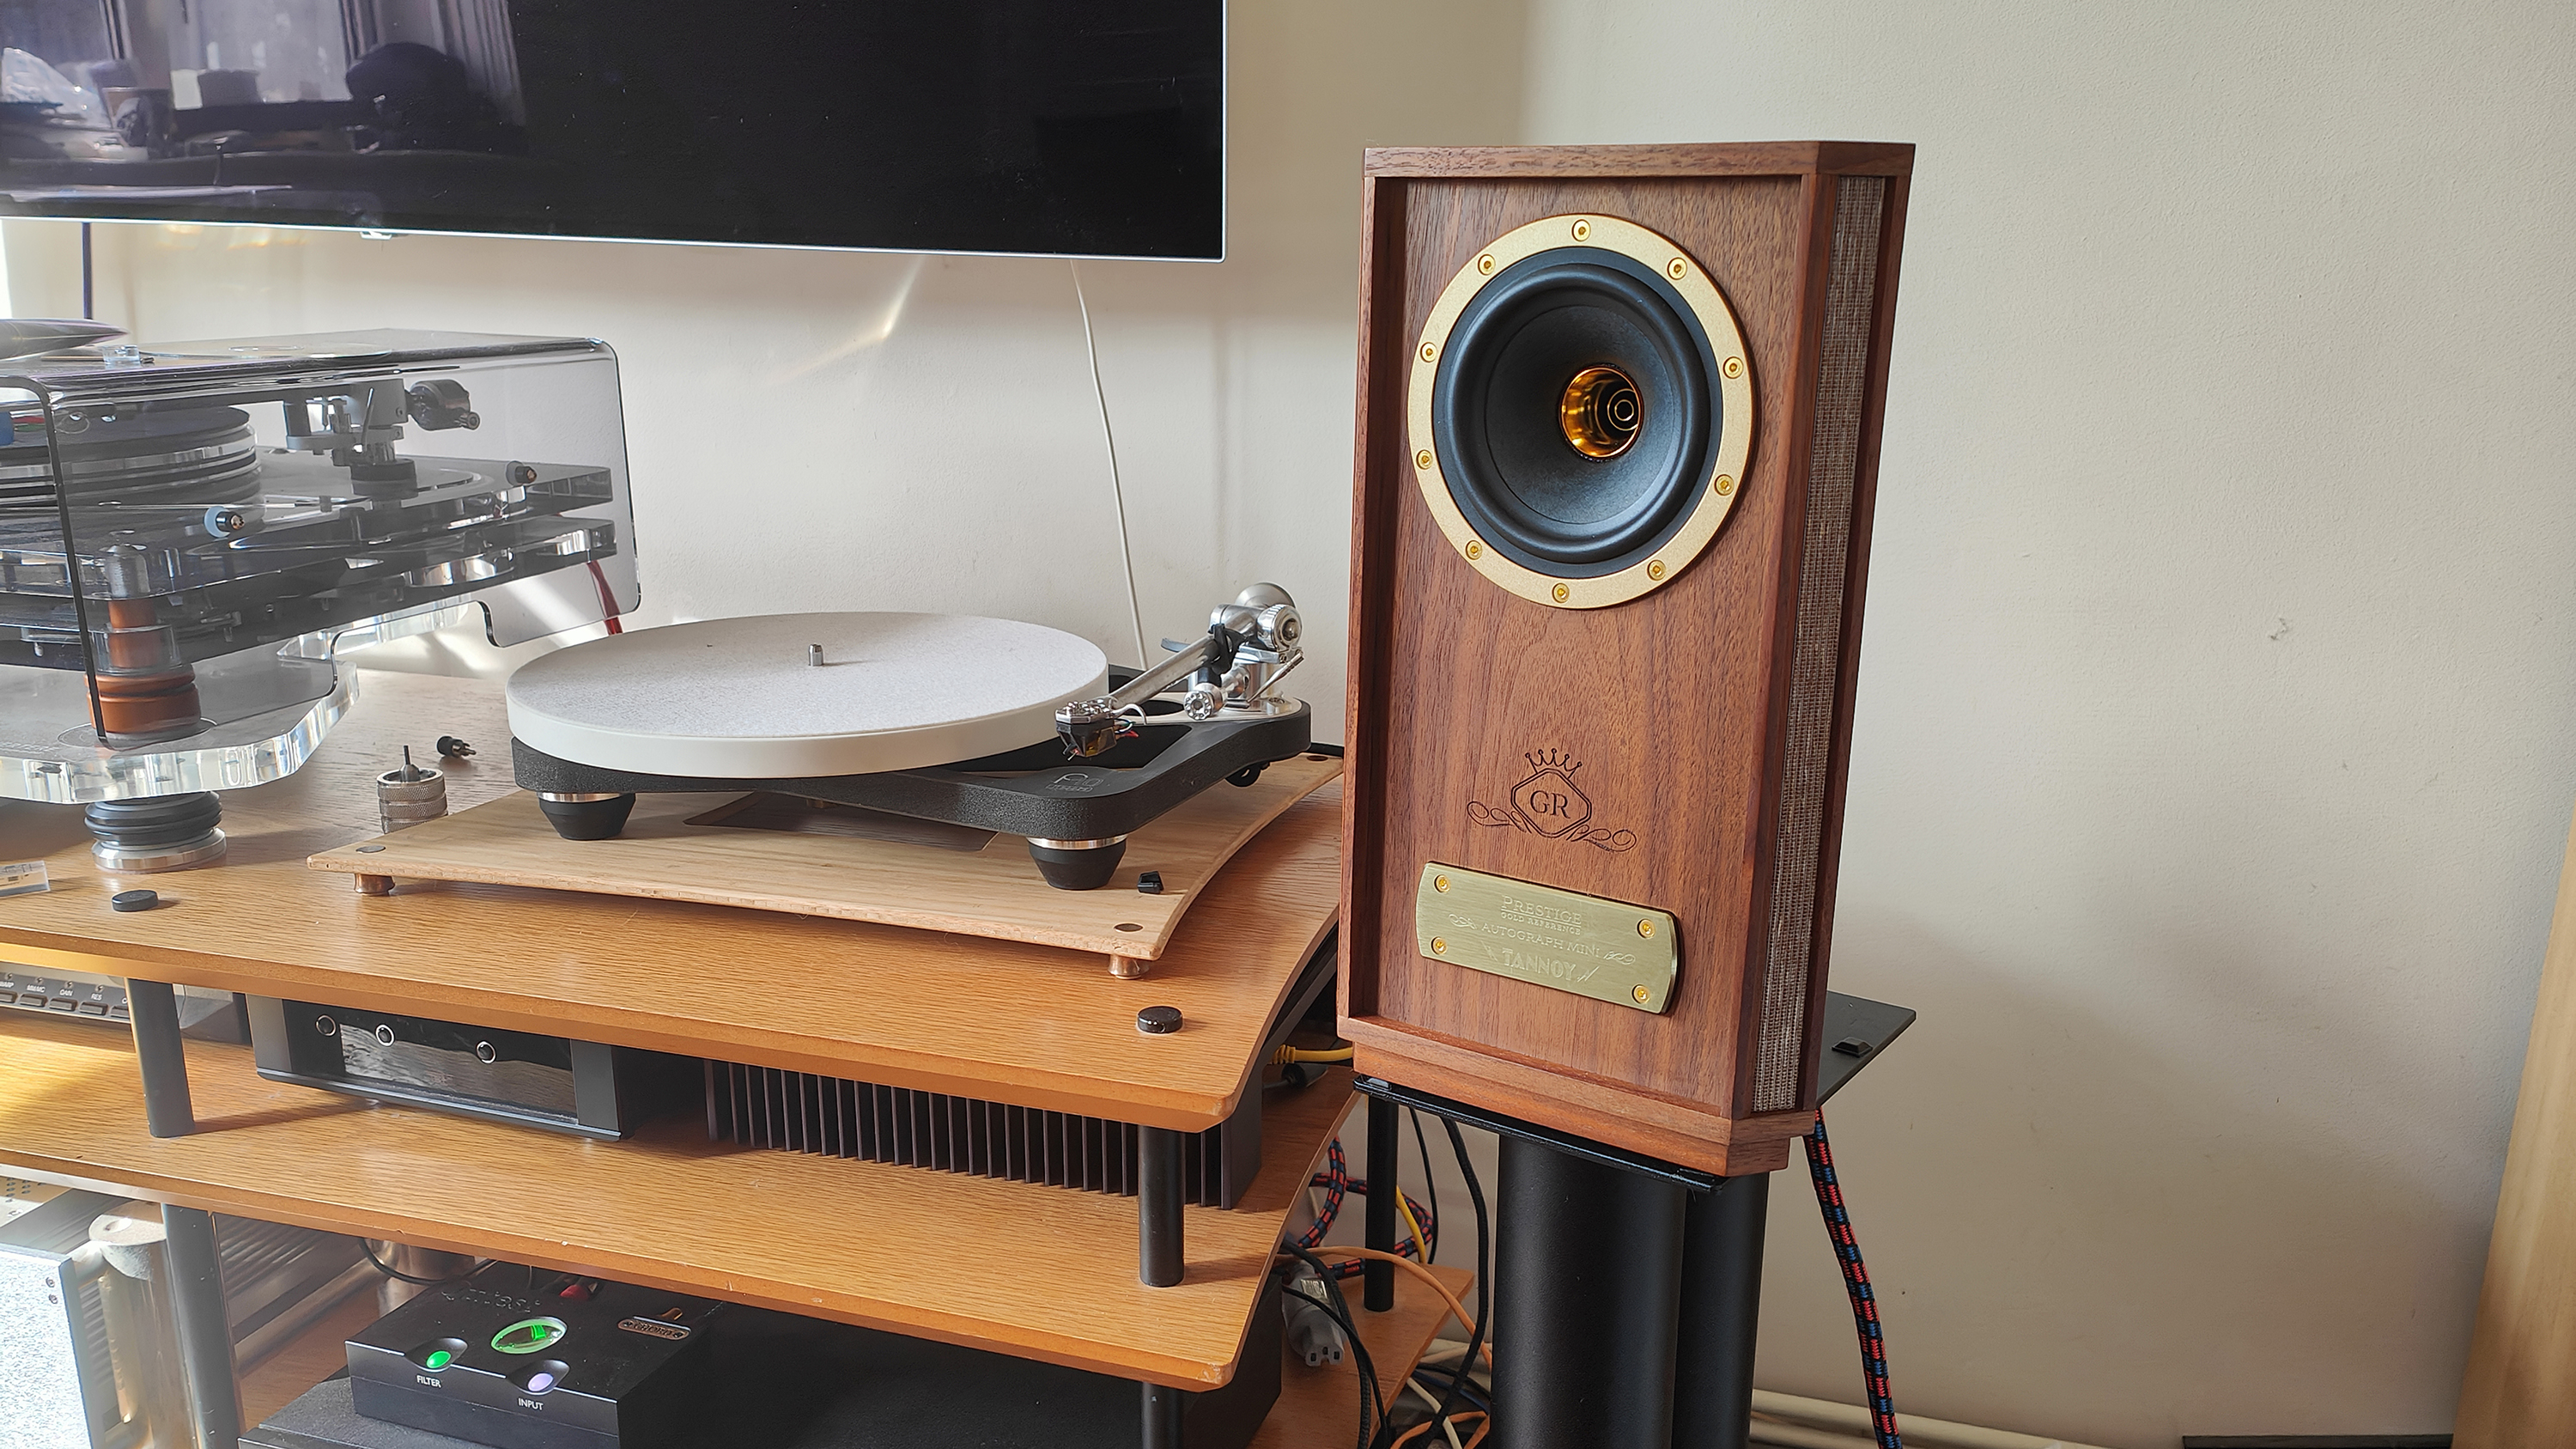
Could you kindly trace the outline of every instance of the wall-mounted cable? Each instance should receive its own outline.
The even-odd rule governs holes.
[[[1109,412],[1097,360],[1096,341],[1077,262],[1068,261],[1083,326],[1086,351],[1110,473],[1123,576],[1131,611],[1139,668],[1149,668],[1153,662],[1144,632],[1132,560],[1132,547],[1124,507],[1123,488]]]

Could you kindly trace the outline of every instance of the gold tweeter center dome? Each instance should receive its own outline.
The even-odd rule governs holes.
[[[1499,236],[1461,266],[1433,305],[1414,350],[1408,397],[1410,458],[1422,496],[1452,548],[1485,578],[1519,597],[1550,607],[1597,608],[1628,602],[1670,582],[1712,542],[1739,492],[1754,434],[1753,388],[1745,343],[1734,312],[1702,267],[1675,242],[1637,223],[1602,215],[1559,215],[1528,223]]]

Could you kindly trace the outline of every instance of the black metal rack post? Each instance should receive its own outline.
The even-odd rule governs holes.
[[[189,1449],[236,1449],[241,1426],[232,1339],[223,1290],[220,1259],[211,1213],[167,1204],[161,1210],[165,1227],[165,1260],[170,1271],[169,1295],[186,1392],[191,1437]]]
[[[1397,1244],[1398,1202],[1401,1154],[1401,1134],[1398,1103],[1390,1099],[1372,1096],[1367,1103],[1368,1136],[1366,1166],[1369,1189],[1365,1202],[1364,1245],[1374,1251],[1393,1252]],[[1363,1270],[1363,1308],[1374,1313],[1393,1308],[1395,1265],[1381,1260],[1366,1260]]]
[[[1184,1279],[1183,1196],[1183,1142],[1179,1131],[1148,1126],[1140,1128],[1138,1203],[1140,1239],[1140,1280],[1150,1287],[1170,1287]]]
[[[1145,1382],[1142,1386],[1142,1449],[1183,1449],[1183,1412],[1187,1394],[1182,1390]]]
[[[153,1137],[166,1138],[192,1134],[196,1127],[174,987],[167,983],[128,979],[127,1004],[144,1094],[148,1129]]]

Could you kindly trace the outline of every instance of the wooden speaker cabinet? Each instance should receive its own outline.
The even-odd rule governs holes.
[[[1866,558],[1911,145],[1814,143],[1370,151],[1367,158],[1349,700],[1342,1019],[1359,1071],[1638,1153],[1722,1175],[1775,1170],[1812,1119]]]

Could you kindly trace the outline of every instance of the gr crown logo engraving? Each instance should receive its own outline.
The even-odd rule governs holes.
[[[1546,748],[1524,754],[1531,772],[1513,786],[1502,809],[1471,799],[1466,813],[1479,826],[1509,827],[1544,838],[1583,842],[1612,853],[1626,851],[1636,843],[1635,832],[1624,829],[1606,829],[1592,825],[1593,802],[1574,780],[1582,765],[1561,750]]]

